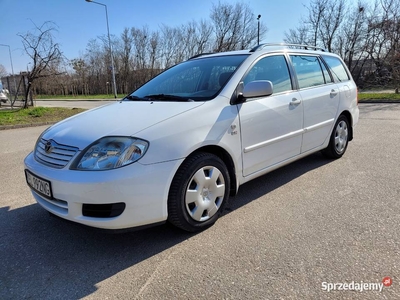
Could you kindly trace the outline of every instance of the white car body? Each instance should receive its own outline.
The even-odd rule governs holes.
[[[57,167],[44,163],[32,152],[25,159],[27,178],[36,201],[47,210],[60,217],[89,226],[108,229],[117,229],[142,226],[166,221],[168,217],[168,197],[175,175],[187,158],[197,151],[221,153],[231,175],[230,191],[235,191],[244,183],[282,166],[328,147],[336,122],[341,115],[347,116],[350,126],[348,140],[352,139],[353,127],[358,123],[357,89],[351,77],[345,82],[334,81],[321,86],[303,89],[295,87],[290,91],[233,104],[231,100],[244,76],[260,57],[279,54],[288,57],[289,53],[309,55],[334,55],[324,52],[286,49],[279,51],[257,50],[251,53],[244,51],[210,55],[206,57],[244,54],[249,55],[237,68],[227,83],[211,101],[121,101],[88,111],[51,126],[40,137],[45,143],[52,141],[51,147],[64,146],[77,149],[64,167]],[[123,167],[107,170],[76,170],[73,166],[82,154],[93,142],[107,136],[112,137],[134,137],[149,143],[147,150],[140,159]],[[83,205],[96,204],[124,203],[125,208],[118,216],[101,217],[86,216],[82,213]],[[48,187],[52,190],[50,197],[43,194]]]

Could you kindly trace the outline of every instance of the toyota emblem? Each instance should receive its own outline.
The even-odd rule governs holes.
[[[47,154],[51,153],[54,147],[54,142],[52,140],[48,140],[45,145],[45,149],[44,149]]]

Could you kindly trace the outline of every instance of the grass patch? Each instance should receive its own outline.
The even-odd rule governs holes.
[[[35,96],[35,100],[113,100],[115,99],[113,94],[101,94],[97,95],[74,95],[76,96],[70,95],[37,95]],[[118,94],[116,99],[120,99],[126,96],[125,94]]]
[[[400,100],[400,94],[392,93],[360,93],[359,92],[358,97],[360,101],[367,100],[383,100],[387,101],[394,100]]]
[[[49,108],[45,107],[34,107],[36,108],[29,109],[28,114],[33,117],[37,117],[35,118],[41,117],[48,112],[49,112]]]
[[[0,110],[0,126],[16,125],[25,124],[31,124],[50,123],[57,122],[81,112],[85,111],[85,109],[77,108],[69,109],[71,108],[61,108],[57,107],[53,108],[47,107],[35,107],[35,108],[7,110]]]

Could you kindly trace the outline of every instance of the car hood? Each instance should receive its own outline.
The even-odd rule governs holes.
[[[67,119],[52,126],[43,133],[42,138],[47,140],[52,139],[58,143],[71,146],[77,147],[81,150],[100,138],[107,136],[133,136],[137,134],[141,131],[154,125],[202,105],[205,102],[144,102],[122,101],[90,110]]]

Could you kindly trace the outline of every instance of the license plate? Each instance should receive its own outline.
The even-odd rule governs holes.
[[[28,185],[35,191],[41,195],[49,199],[50,199],[54,198],[52,196],[51,183],[48,181],[37,176],[33,174],[29,171],[25,169],[26,180]]]

